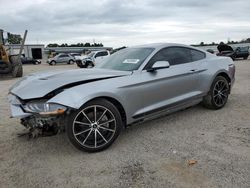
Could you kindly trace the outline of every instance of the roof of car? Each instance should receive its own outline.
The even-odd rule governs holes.
[[[190,48],[201,51],[207,54],[211,54],[209,53],[208,53],[204,50],[198,47],[195,47],[188,45],[176,43],[150,43],[152,44],[148,44],[142,45],[133,46],[130,48],[155,48],[157,50],[167,47],[174,46],[185,47]]]
[[[171,46],[176,46],[189,47],[194,48],[191,46],[182,44],[174,43],[150,43],[152,44],[147,44],[143,45],[131,46],[136,48],[138,47],[139,48],[161,48]]]

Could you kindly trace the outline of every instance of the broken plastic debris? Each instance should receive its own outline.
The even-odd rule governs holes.
[[[189,160],[188,163],[189,166],[193,165],[197,163],[197,160]]]

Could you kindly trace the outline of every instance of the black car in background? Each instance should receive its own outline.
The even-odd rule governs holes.
[[[249,53],[249,47],[248,46],[246,47],[238,47],[234,50],[235,52],[234,56],[236,57],[234,58],[239,58],[248,59]]]
[[[21,56],[21,60],[22,64],[32,64],[36,65],[41,64],[41,61],[34,59],[35,58]]]
[[[230,46],[225,44],[221,44],[217,46],[217,48],[219,52],[219,53],[216,54],[219,56],[225,56],[230,57],[234,60],[238,58],[240,58],[247,59],[249,55],[249,47],[238,47],[234,49]]]

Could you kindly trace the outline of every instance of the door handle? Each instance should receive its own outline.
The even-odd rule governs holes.
[[[192,69],[189,71],[194,72],[198,71],[196,70],[198,69]]]

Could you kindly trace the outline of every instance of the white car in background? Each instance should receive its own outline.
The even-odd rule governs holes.
[[[48,59],[47,62],[49,65],[56,65],[58,63],[62,63],[73,64],[75,62],[75,58],[69,54],[63,53],[61,53],[55,56],[56,57],[50,58]]]
[[[110,52],[107,50],[103,50],[99,51],[94,51],[90,53],[86,56],[81,56],[76,58],[76,62],[78,67],[83,68],[94,67],[96,63],[97,64],[101,63],[104,59],[105,59],[110,56]]]

